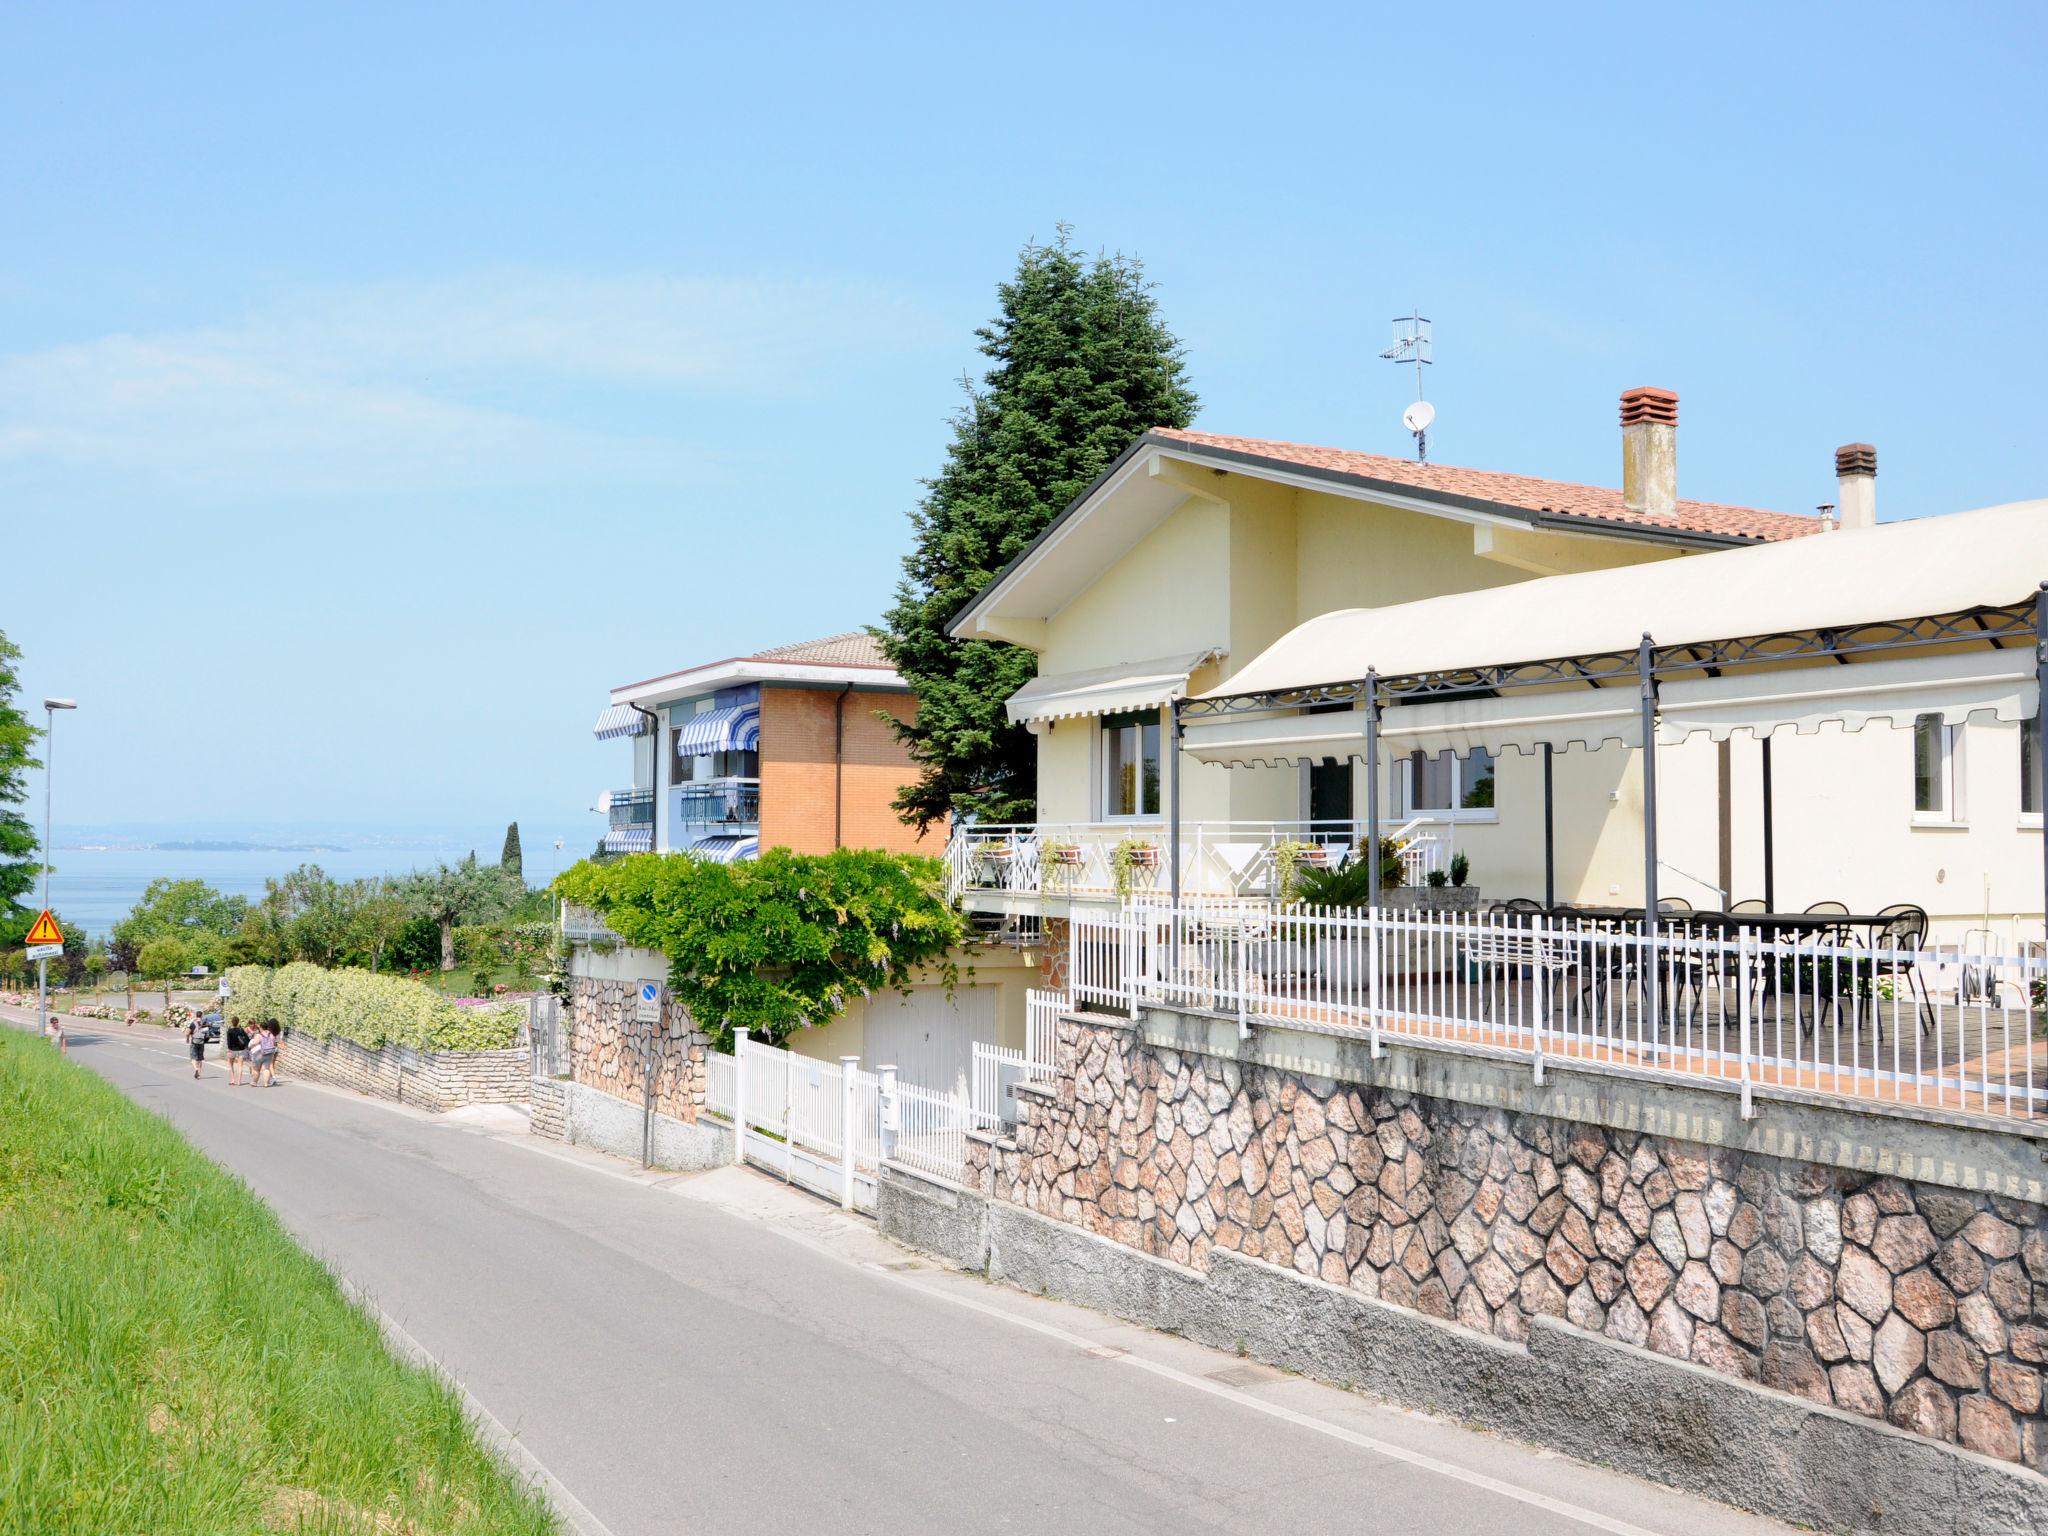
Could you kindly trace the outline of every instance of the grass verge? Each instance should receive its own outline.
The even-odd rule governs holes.
[[[481,1443],[454,1392],[437,1378],[390,1355],[376,1323],[348,1301],[329,1272],[294,1242],[266,1206],[160,1120],[29,1035],[0,1027],[0,1534],[317,1533],[321,1536],[556,1536],[548,1510]]]

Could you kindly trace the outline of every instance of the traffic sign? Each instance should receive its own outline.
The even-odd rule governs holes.
[[[27,932],[24,942],[31,946],[44,946],[55,945],[61,950],[64,940],[62,933],[49,909],[43,909]]]
[[[653,980],[642,980],[639,984],[637,997],[636,1022],[645,1023],[658,1023],[660,1019],[660,982]]]
[[[224,977],[218,982],[218,996],[225,1000],[231,996],[231,989],[229,981]]]
[[[29,961],[37,961],[61,957],[64,948],[61,943],[30,945],[25,952]]]

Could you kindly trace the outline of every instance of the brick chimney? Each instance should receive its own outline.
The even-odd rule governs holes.
[[[1678,397],[1674,391],[1648,387],[1625,390],[1620,397],[1624,457],[1623,494],[1627,510],[1646,517],[1669,518],[1676,514],[1676,436]]]
[[[1876,520],[1875,486],[1876,470],[1876,449],[1868,443],[1854,443],[1840,446],[1834,455],[1838,482],[1838,525],[1845,530],[1874,527]]]

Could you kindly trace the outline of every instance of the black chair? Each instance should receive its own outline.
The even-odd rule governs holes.
[[[1800,1012],[1801,1032],[1813,1031],[1830,1009],[1840,1009],[1840,965],[1826,963],[1820,955],[1797,957],[1792,963],[1795,1000]],[[1794,941],[1795,945],[1809,941],[1817,948],[1840,948],[1850,943],[1850,936],[1844,924],[1817,924]],[[1812,903],[1804,911],[1804,915],[1826,917],[1849,916],[1849,908],[1839,901],[1823,900]],[[1851,982],[1852,1022],[1854,1018],[1854,974],[1852,969]]]
[[[1883,921],[1871,928],[1870,943],[1873,953],[1870,967],[1873,978],[1905,976],[1916,1003],[1923,1035],[1932,1029],[1934,1022],[1931,1004],[1918,963],[1918,953],[1924,944],[1929,926],[1929,916],[1923,908],[1913,904],[1895,904],[1884,908],[1877,914]]]

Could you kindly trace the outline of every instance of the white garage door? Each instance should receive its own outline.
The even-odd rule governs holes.
[[[879,994],[871,1002],[865,1030],[864,1067],[895,1064],[902,1081],[944,1092],[967,1093],[973,1042],[996,1043],[998,988],[961,985],[950,1000],[942,987],[916,987],[907,998],[897,993]]]

